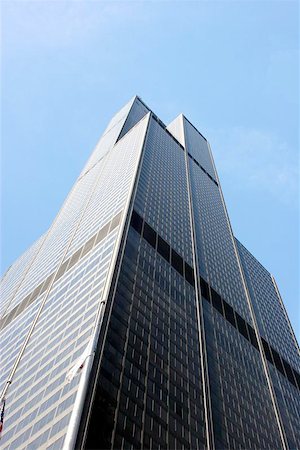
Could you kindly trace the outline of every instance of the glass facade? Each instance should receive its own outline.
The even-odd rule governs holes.
[[[299,383],[300,362],[299,355],[299,348],[288,318],[274,279],[270,274],[238,240],[237,242],[238,247],[255,311],[260,333],[263,338],[271,376],[275,389],[276,395],[282,418],[285,431],[290,448],[297,448],[300,441],[300,408]]]
[[[73,408],[79,381],[79,376],[70,383],[66,383],[66,374],[84,351],[90,340],[107,278],[121,223],[125,214],[124,208],[130,194],[130,187],[134,178],[147,126],[147,118],[143,118],[135,128],[114,145],[112,139],[110,147],[90,168],[81,174],[61,210],[47,233],[23,256],[9,270],[2,281],[2,292],[4,308],[1,318],[1,386],[12,380],[6,395],[5,431],[1,440],[1,449],[29,448],[58,448],[62,447]],[[12,370],[19,356],[21,356],[13,375]]]
[[[6,410],[1,444],[4,449],[68,449],[66,436],[73,435],[76,448],[119,449],[293,449],[299,447],[300,375],[299,349],[289,322],[274,279],[233,236],[221,189],[208,142],[182,114],[167,126],[136,96],[112,119],[50,228],[5,274],[2,282],[3,312],[0,318],[2,350],[0,381],[6,389]],[[66,383],[66,374],[90,344],[95,329],[99,329],[95,352],[91,356],[91,367],[84,377],[79,373],[70,383]],[[99,323],[99,308],[105,305],[102,319]],[[83,381],[87,389],[79,401]]]

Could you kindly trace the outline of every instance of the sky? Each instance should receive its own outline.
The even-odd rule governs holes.
[[[1,99],[1,230],[1,273],[48,228],[109,120],[118,109],[137,93],[166,124],[182,112],[210,142],[214,156],[235,235],[275,277],[296,333],[300,338],[299,285],[299,82],[299,18],[298,3],[291,1],[121,1],[2,1]]]

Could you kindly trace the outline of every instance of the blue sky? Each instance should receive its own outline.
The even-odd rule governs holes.
[[[2,272],[36,239],[47,229],[110,118],[128,99],[138,93],[166,124],[182,111],[210,141],[235,234],[276,278],[292,322],[299,338],[299,199],[298,179],[299,117],[299,30],[297,1],[243,1],[153,2],[4,1],[2,6],[2,231]]]

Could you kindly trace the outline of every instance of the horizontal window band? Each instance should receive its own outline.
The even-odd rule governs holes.
[[[185,151],[185,148],[175,137],[167,128],[165,124],[151,111],[152,113],[152,119],[156,121],[164,130],[176,143],[180,148],[181,150]],[[201,164],[188,152],[188,155],[201,170],[213,181],[216,186],[218,186],[218,182],[213,178]],[[207,142],[206,138],[188,121],[189,120],[185,118],[190,124],[197,132],[199,134],[200,134],[203,139]]]
[[[218,185],[217,181],[204,169],[204,168],[189,152],[188,155],[203,172],[214,182],[217,187]]]
[[[65,261],[61,265],[55,277],[54,282],[58,280],[82,258],[96,245],[100,242],[112,231],[119,225],[121,219],[122,211],[121,211],[98,231],[83,245],[71,256]],[[4,329],[8,324],[18,316],[35,301],[37,297],[46,291],[52,279],[54,272],[53,272],[17,305],[7,314],[0,320],[0,330]]]
[[[193,267],[183,260],[182,256],[180,255],[173,249],[170,246],[134,209],[133,211],[131,221],[131,225],[156,251],[182,276],[186,279],[186,281],[194,287],[195,284]]]
[[[205,140],[206,143],[207,141],[207,140],[202,134],[202,133],[198,131],[196,127],[183,115],[184,118],[186,122],[190,123],[189,124],[197,133],[199,135]]]
[[[131,220],[131,226],[136,231],[190,284],[195,287],[194,270],[171,246],[133,209]],[[201,276],[200,281],[201,294],[204,299],[211,304],[214,309],[219,313],[254,347],[259,350],[256,334],[254,328],[247,322],[233,309],[231,305],[224,300]],[[260,337],[264,350],[266,358],[290,383],[300,390],[300,376],[298,372],[273,348],[264,338]]]

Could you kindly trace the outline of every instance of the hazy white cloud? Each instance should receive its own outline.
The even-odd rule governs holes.
[[[289,148],[286,142],[282,141],[280,137],[261,130],[250,129],[239,127],[227,130],[213,130],[208,134],[212,137],[211,142],[217,165],[222,180],[222,173],[231,179],[233,184],[237,184],[240,189],[246,188],[258,192],[268,193],[280,200],[291,205],[295,205],[298,200],[298,186],[299,168],[297,154],[297,150]]]

